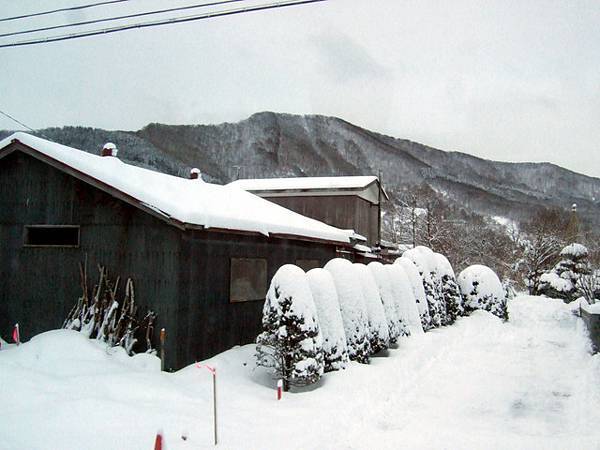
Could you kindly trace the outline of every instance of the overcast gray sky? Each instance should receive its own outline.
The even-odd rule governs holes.
[[[600,4],[599,0],[555,1],[469,1],[331,0],[309,5],[36,46],[0,49],[0,108],[34,128],[68,125],[134,130],[152,122],[183,124],[234,122],[262,110],[306,114],[334,115],[372,130],[425,143],[446,150],[456,150],[491,159],[510,161],[547,161],[600,178]],[[178,1],[132,0],[126,3],[28,21],[0,22],[0,33],[37,26],[203,2],[199,0]],[[0,17],[92,2],[88,0],[0,1]],[[0,128],[16,129],[15,124],[0,116]]]

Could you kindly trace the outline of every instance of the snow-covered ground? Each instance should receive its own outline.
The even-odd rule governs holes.
[[[591,449],[600,447],[600,355],[591,356],[584,326],[561,301],[519,296],[510,303],[510,321],[506,323],[481,310],[453,325],[401,340],[399,349],[390,350],[388,356],[372,358],[370,366],[351,363],[347,370],[326,374],[317,388],[300,393],[287,393],[278,403],[272,382],[261,370],[254,370],[253,346],[238,347],[207,361],[217,367],[220,448],[237,449],[305,449],[488,448]],[[211,374],[193,365],[174,374],[160,373],[158,359],[144,354],[129,359],[122,351],[106,348],[72,331],[56,331],[43,334],[20,346],[3,346],[0,354],[0,449],[152,449],[156,430],[163,429],[167,450],[212,448]],[[189,438],[181,440],[182,432]]]

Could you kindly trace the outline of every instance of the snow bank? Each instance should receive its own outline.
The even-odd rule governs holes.
[[[396,295],[396,299],[398,307],[399,315],[402,321],[406,326],[407,334],[416,334],[423,333],[420,317],[414,294],[409,279],[404,270],[400,265],[394,264],[384,265],[389,274],[393,289]]]
[[[326,372],[338,370],[345,368],[348,361],[348,351],[346,341],[346,336],[337,293],[334,281],[331,275],[327,270],[320,268],[315,268],[306,273],[316,307],[319,324],[322,336],[325,367]]]
[[[425,331],[431,328],[431,318],[429,313],[429,309],[427,301],[427,297],[424,289],[423,280],[416,265],[409,259],[405,257],[395,259],[394,264],[399,264],[404,270],[409,279],[417,305],[419,312],[422,326]]]
[[[581,320],[573,316],[565,303],[546,298],[520,297],[510,303],[511,321],[507,324],[480,310],[454,325],[403,342],[402,348],[390,351],[387,358],[374,358],[369,367],[351,362],[346,370],[325,375],[321,387],[285,396],[277,402],[273,381],[260,369],[254,368],[254,345],[236,347],[202,363],[217,367],[219,448],[275,450],[288,449],[396,449],[443,449],[501,448],[506,449],[596,449],[600,440],[600,392],[600,355],[589,355],[589,339]],[[135,362],[137,358],[122,358],[93,339],[91,348],[80,347],[84,337],[74,331],[60,330],[73,338],[45,344],[46,334],[36,337],[40,349],[22,360],[20,354],[29,352],[30,342],[0,352],[0,403],[5,406],[0,423],[1,449],[105,450],[109,449],[152,450],[157,429],[163,429],[167,450],[212,449],[212,379],[210,373],[193,365],[174,373],[159,372],[158,358],[140,355],[157,363],[141,369]],[[45,355],[50,347],[54,354],[51,368]],[[188,440],[180,439],[185,429]]]
[[[390,338],[387,320],[379,291],[378,286],[370,270],[364,264],[356,263],[352,266],[354,266],[357,278],[361,285],[369,320],[370,336],[371,351],[375,353],[388,348],[390,344]]]
[[[390,339],[390,343],[396,343],[398,338],[402,335],[401,329],[402,325],[399,318],[396,305],[395,295],[389,275],[384,265],[379,262],[375,261],[369,263],[367,267],[370,270],[377,285],[387,322],[389,335]]]
[[[472,265],[463,270],[458,277],[458,282],[465,306],[471,310],[480,309],[488,311],[497,316],[504,319],[508,319],[507,305],[503,287],[497,275],[489,267],[481,265]]]
[[[336,258],[329,261],[324,267],[332,276],[335,284],[345,331],[349,356],[351,360],[356,360],[363,363],[368,363],[370,352],[371,354],[370,343],[368,314],[362,292],[362,288],[359,281],[356,277],[354,268],[351,262],[340,258]]]

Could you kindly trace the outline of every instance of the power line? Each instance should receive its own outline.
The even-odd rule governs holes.
[[[106,22],[152,15],[173,12],[200,8],[244,1],[247,0],[222,0],[209,3],[200,4],[159,10],[150,11],[119,16],[106,18],[97,19],[68,24],[64,24],[20,31],[2,34],[0,34],[0,38],[19,35],[64,28],[80,26]]]
[[[62,35],[16,42],[7,44],[1,44],[0,48],[15,47],[55,42],[114,33],[128,30],[146,28],[157,26],[175,24],[240,14],[245,13],[307,4],[328,1],[326,0],[288,0],[288,1],[266,4],[249,7],[211,12],[185,17],[166,19],[158,21],[138,23],[97,30],[83,32],[66,35]]]
[[[27,129],[33,132],[35,132],[37,131],[33,129],[17,119],[13,117],[7,113],[1,110],[0,109],[0,114],[1,114],[18,124]]]
[[[52,14],[60,12],[64,12],[85,9],[105,5],[129,1],[131,0],[111,0],[109,1],[105,1],[92,4],[69,7],[52,10],[29,14],[11,17],[5,18],[0,18],[0,22],[9,21],[40,16]]]

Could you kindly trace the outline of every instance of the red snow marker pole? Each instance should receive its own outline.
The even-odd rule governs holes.
[[[165,350],[166,332],[165,328],[162,328],[160,332],[160,353],[161,367],[161,371],[165,371]]]
[[[17,346],[20,345],[20,338],[19,325],[17,322],[14,327],[12,337],[13,337],[13,341],[15,342]]]
[[[277,381],[277,400],[281,400],[282,396],[283,379],[282,381],[281,379]]]
[[[160,429],[157,433],[155,440],[154,450],[162,450],[163,439],[161,430]]]

